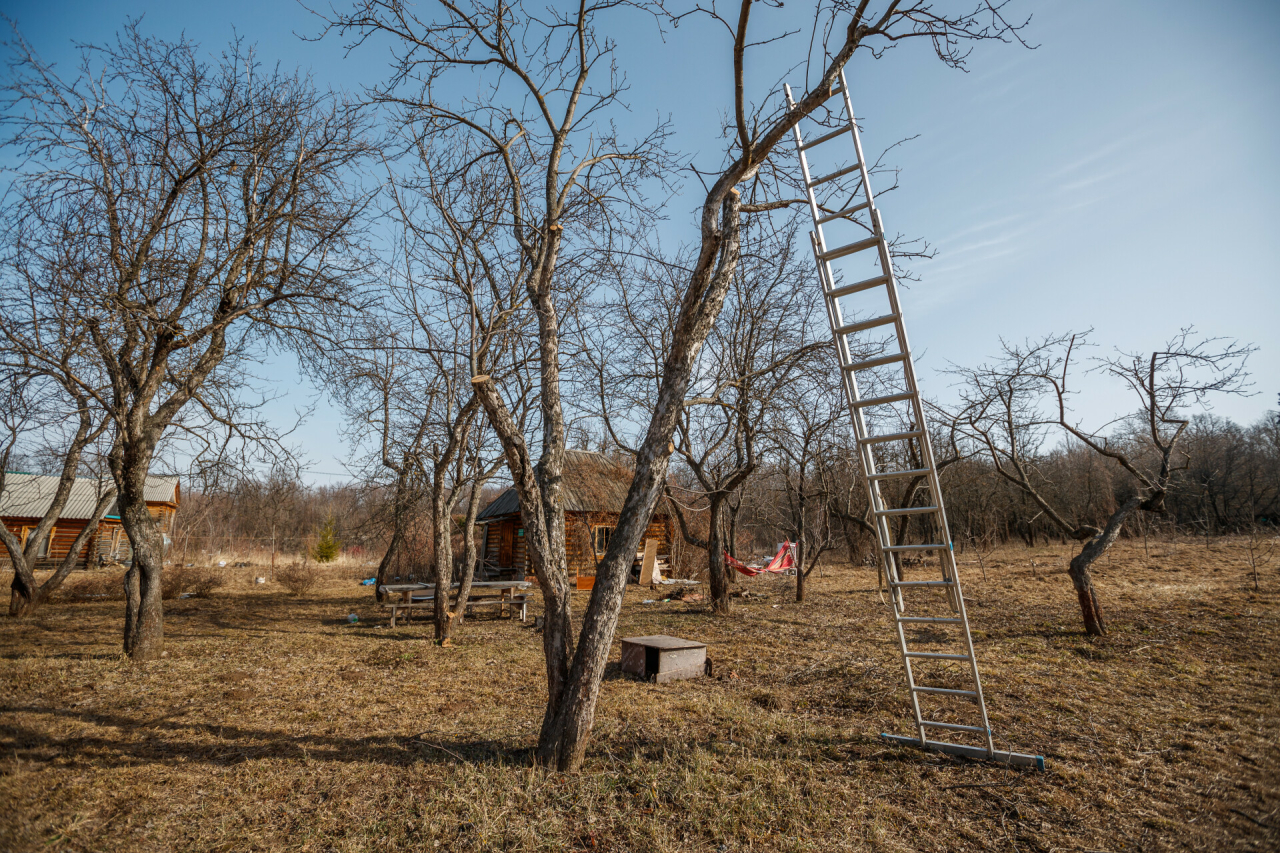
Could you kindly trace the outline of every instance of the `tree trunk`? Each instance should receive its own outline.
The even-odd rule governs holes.
[[[1094,558],[1088,558],[1084,552],[1070,560],[1069,573],[1076,591],[1080,605],[1086,633],[1090,635],[1099,636],[1106,634],[1106,627],[1089,568]]]
[[[142,487],[135,491],[125,486],[120,493],[121,520],[130,540],[133,554],[131,567],[126,577],[126,621],[124,641],[124,652],[135,661],[155,660],[161,656],[163,644],[163,607],[161,589],[163,562],[163,543],[161,534],[145,503]]]
[[[478,478],[472,482],[463,529],[464,539],[462,565],[456,604],[445,626],[445,639],[447,640],[457,628],[461,626],[465,618],[466,602],[468,601],[478,560],[478,549],[475,542],[476,519],[480,508],[481,488],[487,477],[483,479]]]
[[[804,530],[802,525],[794,545],[795,551],[796,592],[796,603],[804,603],[806,594],[806,583],[809,572],[806,568],[807,550],[803,545]]]
[[[805,564],[806,550],[804,546],[806,531],[805,515],[806,503],[803,493],[803,484],[801,490],[799,498],[799,510],[797,518],[796,535],[794,542],[795,553],[796,591],[795,599],[798,604],[804,602],[806,593],[805,584],[806,579]]]
[[[401,521],[393,521],[392,536],[387,549],[377,568],[375,579],[375,592],[376,600],[381,603],[386,600],[387,596],[382,590],[383,585],[389,582],[392,576],[392,568],[396,560],[403,541],[403,530]]]
[[[8,614],[12,617],[22,617],[28,615],[34,608],[33,600],[35,596],[33,578],[26,576],[30,573],[19,568],[17,561],[12,561],[14,565],[14,575],[11,585],[11,597]]]
[[[1091,565],[1108,550],[1117,538],[1127,516],[1143,502],[1140,496],[1130,498],[1113,513],[1103,531],[1086,542],[1079,554],[1070,561],[1068,571],[1078,596],[1086,631],[1088,635],[1100,636],[1106,634],[1106,625],[1090,571]]]
[[[556,741],[556,719],[559,714],[573,650],[571,602],[564,545],[563,512],[559,513],[559,550],[552,549],[553,536],[549,533],[557,519],[548,517],[543,484],[552,480],[558,504],[559,480],[563,464],[563,453],[549,468],[535,469],[522,434],[488,376],[479,376],[471,380],[487,416],[502,444],[508,468],[519,497],[520,519],[525,531],[526,558],[538,581],[543,600],[544,612],[543,642],[547,681],[547,703],[540,733],[538,759],[546,763],[541,744]]]
[[[435,591],[433,614],[436,642],[443,645],[447,641],[449,634],[448,624],[451,616],[450,602],[453,580],[453,565],[451,535],[450,502],[445,500],[442,489],[435,489],[432,498],[432,526],[434,561]],[[465,601],[459,600],[459,607],[465,606]]]
[[[737,532],[738,514],[740,510],[740,503],[737,507],[730,500],[727,504],[728,510],[727,550],[730,555],[737,559],[739,558],[737,547]],[[736,571],[725,570],[726,577],[729,584],[734,584],[738,580]]]
[[[728,584],[728,570],[724,556],[725,546],[722,530],[723,524],[722,501],[713,495],[709,511],[708,562],[712,612],[721,615],[728,615],[730,611],[730,602]]]
[[[154,449],[161,430],[151,429],[147,435],[113,448],[109,460],[117,489],[117,498],[122,525],[128,537],[132,552],[131,565],[125,577],[126,609],[123,644],[125,653],[134,661],[146,661],[160,658],[163,645],[163,607],[161,589],[163,562],[163,541],[161,533],[146,504],[145,487]]]

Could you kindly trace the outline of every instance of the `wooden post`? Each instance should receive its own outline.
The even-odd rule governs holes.
[[[654,566],[656,559],[658,540],[654,539],[647,539],[645,542],[645,548],[639,581],[639,585],[647,585],[653,583]]]

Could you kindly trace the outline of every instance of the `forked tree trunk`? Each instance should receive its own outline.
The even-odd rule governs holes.
[[[42,584],[36,584],[32,567],[23,554],[19,553],[17,560],[10,551],[11,562],[14,567],[14,576],[11,586],[10,616],[19,617],[28,616],[47,601],[60,587],[77,564],[80,551],[86,547],[94,535],[103,515],[115,497],[115,490],[111,489],[101,497],[90,519],[70,546],[68,553],[53,574]],[[86,555],[87,562],[92,555]]]

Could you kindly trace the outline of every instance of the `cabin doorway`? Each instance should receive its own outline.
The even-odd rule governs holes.
[[[507,522],[501,525],[499,538],[498,561],[499,567],[513,567],[514,553],[515,524]]]

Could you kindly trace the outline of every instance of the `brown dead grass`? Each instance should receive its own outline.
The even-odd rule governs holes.
[[[717,620],[690,603],[641,605],[649,590],[628,591],[619,636],[666,633],[705,640],[716,663],[716,677],[654,686],[609,674],[603,688],[593,745],[584,772],[568,777],[527,766],[540,721],[543,691],[540,637],[519,623],[483,617],[464,626],[454,648],[433,647],[424,620],[390,631],[368,588],[333,579],[308,596],[292,598],[275,585],[234,584],[208,599],[184,599],[167,606],[167,658],[141,667],[118,656],[119,603],[58,603],[0,632],[0,850],[597,850],[630,851],[1033,850],[1273,850],[1280,846],[1277,654],[1280,576],[1273,568],[1253,594],[1241,543],[1123,545],[1097,572],[1113,634],[1098,641],[1082,636],[1061,547],[1007,549],[988,557],[986,582],[975,564],[962,564],[993,722],[1001,747],[1047,755],[1047,773],[1021,771],[888,746],[879,731],[907,732],[905,691],[887,610],[877,599],[870,569],[840,569],[813,580],[810,603],[795,604],[785,579],[748,581],[766,597],[737,604],[735,616]]]

